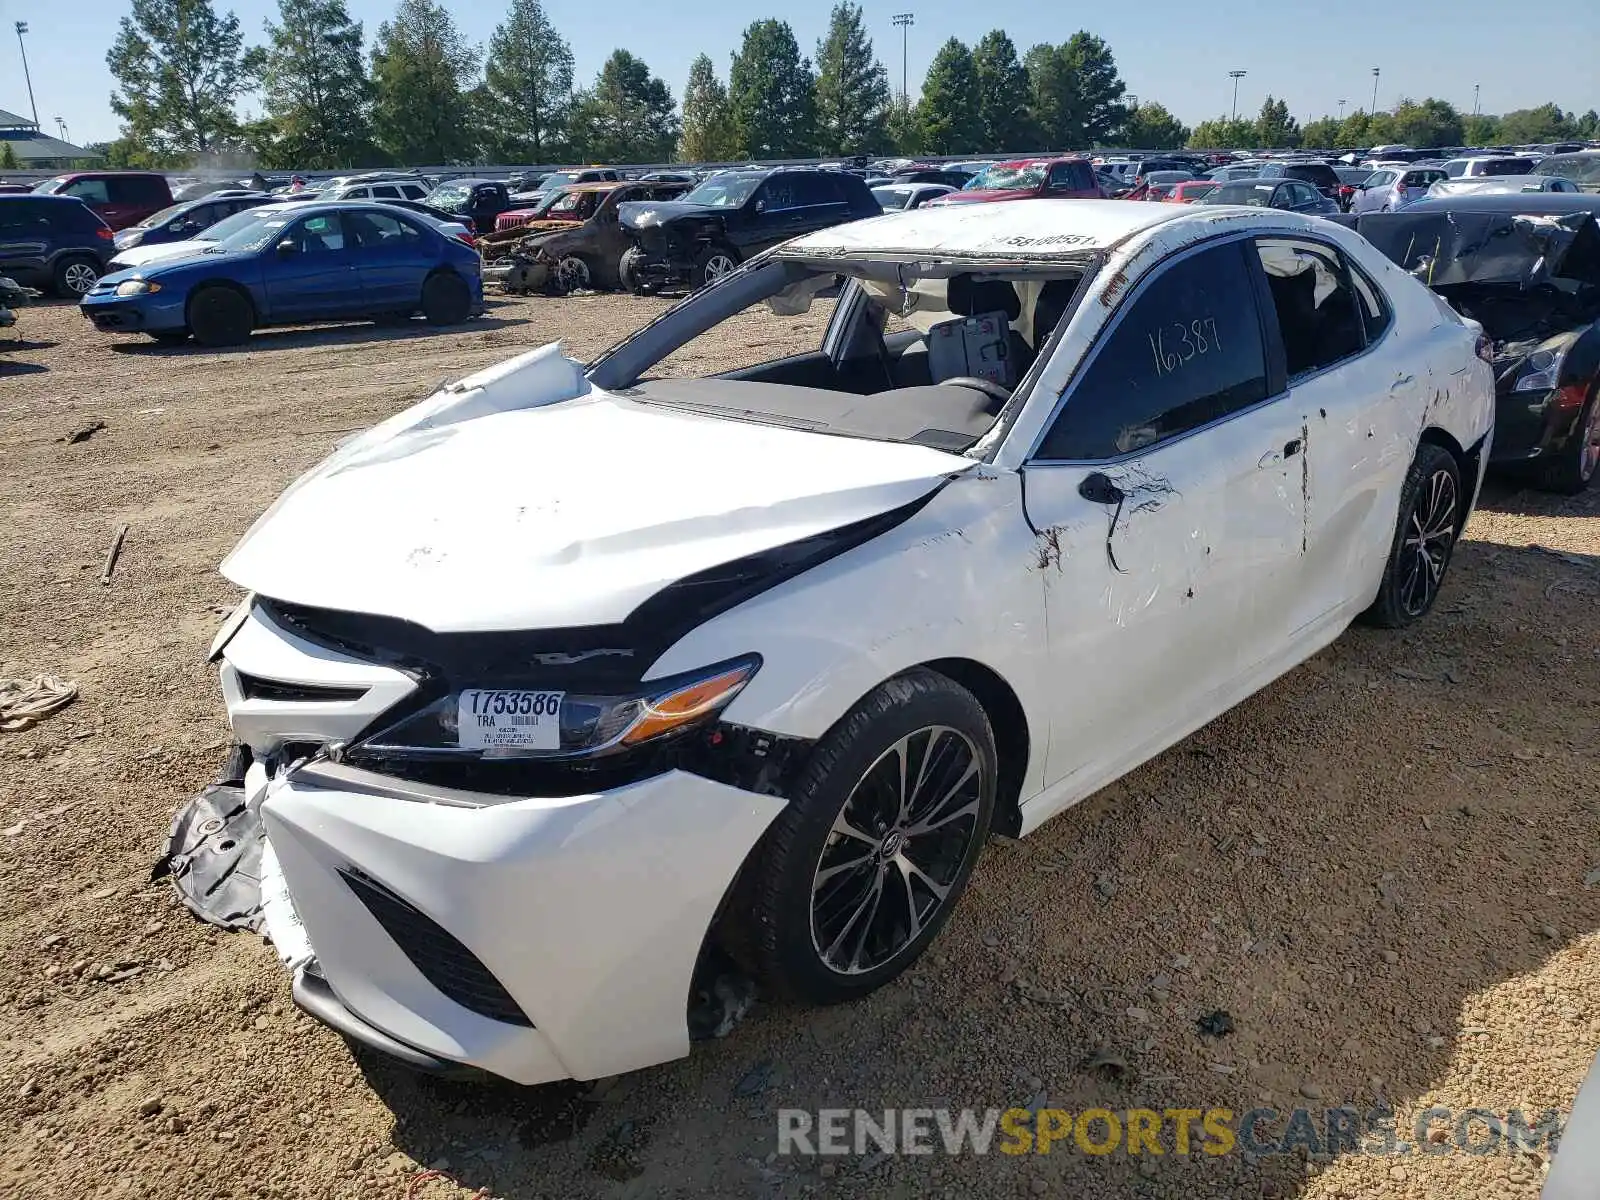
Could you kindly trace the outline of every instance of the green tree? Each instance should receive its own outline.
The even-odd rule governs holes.
[[[924,150],[921,130],[916,109],[904,95],[897,95],[892,98],[886,120],[886,131],[890,149],[896,154],[906,156],[916,156],[922,154]]]
[[[817,141],[815,83],[810,64],[800,53],[792,28],[785,22],[765,18],[745,28],[740,49],[733,56],[728,89],[730,108],[743,154],[756,158],[792,158],[810,155]]]
[[[379,145],[398,162],[420,165],[453,163],[472,153],[473,139],[469,118],[472,109],[464,90],[477,65],[477,53],[465,43],[448,12],[435,0],[400,0],[393,20],[380,25],[372,52],[374,87],[373,126]]]
[[[1079,119],[1082,124],[1082,140],[1079,145],[1102,144],[1118,130],[1126,118],[1126,108],[1121,101],[1127,90],[1117,70],[1114,58],[1107,43],[1096,35],[1081,31],[1072,36],[1062,49],[1066,66],[1074,81]]]
[[[1499,122],[1497,117],[1487,114],[1470,114],[1462,117],[1462,142],[1469,146],[1488,146],[1499,142]]]
[[[1592,108],[1575,120],[1573,136],[1585,140],[1593,140],[1600,136],[1600,113]]]
[[[675,103],[666,82],[652,75],[646,63],[626,50],[616,49],[605,62],[593,87],[579,95],[574,104],[570,134],[582,157],[599,162],[654,162],[671,160],[680,132]]]
[[[1245,119],[1220,116],[1199,123],[1190,134],[1187,145],[1196,149],[1230,149],[1255,148],[1255,123]]]
[[[975,47],[972,55],[977,82],[982,145],[994,151],[1020,151],[1029,147],[1034,139],[1029,113],[1029,78],[1018,58],[1015,45],[1004,31],[996,29],[986,34]]]
[[[260,68],[261,51],[245,49],[238,19],[232,12],[219,17],[209,0],[132,0],[131,15],[121,18],[118,35],[105,60],[119,88],[111,96],[111,108],[123,121],[122,136],[144,147],[151,156],[171,161],[209,152],[239,135],[239,124],[232,106]]]
[[[958,39],[951,37],[936,53],[926,74],[916,112],[924,152],[937,155],[959,154],[985,149],[982,118],[979,106],[976,70],[971,50]]]
[[[1042,44],[1030,48],[1023,60],[1032,92],[1031,114],[1035,128],[1046,145],[1058,149],[1074,149],[1108,141],[1121,127],[1128,115],[1121,101],[1126,92],[1108,45],[1096,36],[1080,30],[1061,46]]]
[[[13,146],[9,141],[0,141],[0,169],[17,169],[19,165]]]
[[[1534,108],[1515,110],[1501,115],[1499,119],[1499,136],[1504,143],[1517,145],[1562,140],[1574,136],[1574,123],[1555,103],[1547,103]]]
[[[730,110],[727,89],[717,76],[711,57],[701,53],[691,63],[682,106],[682,132],[679,147],[679,158],[686,162],[727,162],[738,155],[739,145]]]
[[[1464,137],[1463,121],[1453,106],[1445,101],[1429,97],[1420,103],[1404,98],[1390,115],[1394,139],[1415,148],[1431,148],[1461,144]]]
[[[1301,141],[1304,146],[1323,149],[1339,147],[1339,134],[1342,124],[1337,118],[1326,115],[1303,126],[1301,132]]]
[[[1298,125],[1290,115],[1286,102],[1275,98],[1269,94],[1264,101],[1255,123],[1255,145],[1260,148],[1288,148],[1299,144],[1300,136]]]
[[[485,75],[484,115],[489,118],[486,141],[488,156],[497,161],[542,163],[560,151],[572,104],[574,61],[571,48],[552,25],[540,0],[512,0],[506,20],[496,28],[490,40]]]
[[[885,124],[890,94],[886,70],[874,55],[872,42],[866,35],[861,7],[843,0],[832,9],[827,36],[818,42],[816,83],[817,151],[823,154],[851,155],[881,150],[886,139]]]
[[[373,155],[369,118],[371,88],[363,55],[363,25],[350,19],[344,0],[278,0],[279,24],[264,23],[269,42],[264,55],[262,75],[263,99],[272,129],[246,128],[246,141],[256,147],[263,166],[329,168],[370,161]]]
[[[1177,149],[1187,144],[1191,131],[1159,102],[1145,101],[1129,111],[1123,133],[1126,144],[1134,147],[1159,150]]]

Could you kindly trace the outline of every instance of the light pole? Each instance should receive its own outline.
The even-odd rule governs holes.
[[[1248,73],[1244,70],[1231,70],[1227,73],[1233,81],[1233,89],[1232,110],[1230,116],[1230,124],[1237,119],[1237,99],[1238,81]]]
[[[57,125],[59,134],[62,141],[70,141],[68,128],[63,118],[57,115],[54,119]]]
[[[1347,99],[1340,99],[1337,101],[1339,108],[1339,119],[1342,124],[1344,116],[1344,110],[1347,103]]]
[[[1374,81],[1373,86],[1371,114],[1375,115],[1377,102],[1379,82],[1381,71],[1379,67],[1375,66],[1371,71]]]
[[[908,30],[915,22],[914,14],[910,13],[893,14],[891,19],[893,25],[902,29],[902,97],[909,105],[908,80]]]
[[[18,38],[32,113],[34,126],[38,128],[38,113],[31,86],[31,77],[27,62],[23,37],[29,30],[27,22],[23,21],[15,21],[15,28]]]
[[[1478,116],[1480,111],[1479,106],[1480,84],[1474,83],[1474,94],[1473,115]]]

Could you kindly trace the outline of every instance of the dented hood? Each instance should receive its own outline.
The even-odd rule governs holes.
[[[636,230],[652,228],[685,218],[722,217],[733,210],[695,203],[670,201],[629,201],[618,204],[618,218],[623,227]]]
[[[470,379],[370,431],[296,482],[257,523],[223,564],[223,575],[245,589],[289,602],[403,618],[440,632],[557,628],[619,622],[651,595],[689,574],[892,510],[919,498],[974,462],[928,448],[810,433],[658,407],[592,389],[577,366],[548,347],[502,366],[486,387]]]

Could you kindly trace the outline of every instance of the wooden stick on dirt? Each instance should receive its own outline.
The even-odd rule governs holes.
[[[125,537],[129,530],[129,524],[122,524],[118,529],[107,553],[100,581],[101,585],[109,585]]]

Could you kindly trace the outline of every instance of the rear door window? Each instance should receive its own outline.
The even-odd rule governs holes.
[[[1267,397],[1266,359],[1245,242],[1234,241],[1195,253],[1159,270],[1137,294],[1125,314],[1104,337],[1039,448],[1038,458],[1068,461],[1096,461],[1118,458],[1174,438],[1259,403]]]
[[[832,179],[821,173],[793,176],[793,207],[807,207],[841,203],[842,199],[839,190]]]
[[[1332,248],[1309,240],[1281,238],[1259,238],[1255,243],[1266,277],[1285,353],[1285,368],[1291,384],[1296,378],[1327,368],[1364,350],[1366,338],[1344,258]]]
[[[99,178],[76,179],[63,187],[59,193],[81,199],[87,203],[108,203],[110,198],[106,180]]]
[[[400,193],[397,187],[392,185],[379,185],[371,188],[370,193],[373,198],[378,199],[396,199],[400,198]]]

